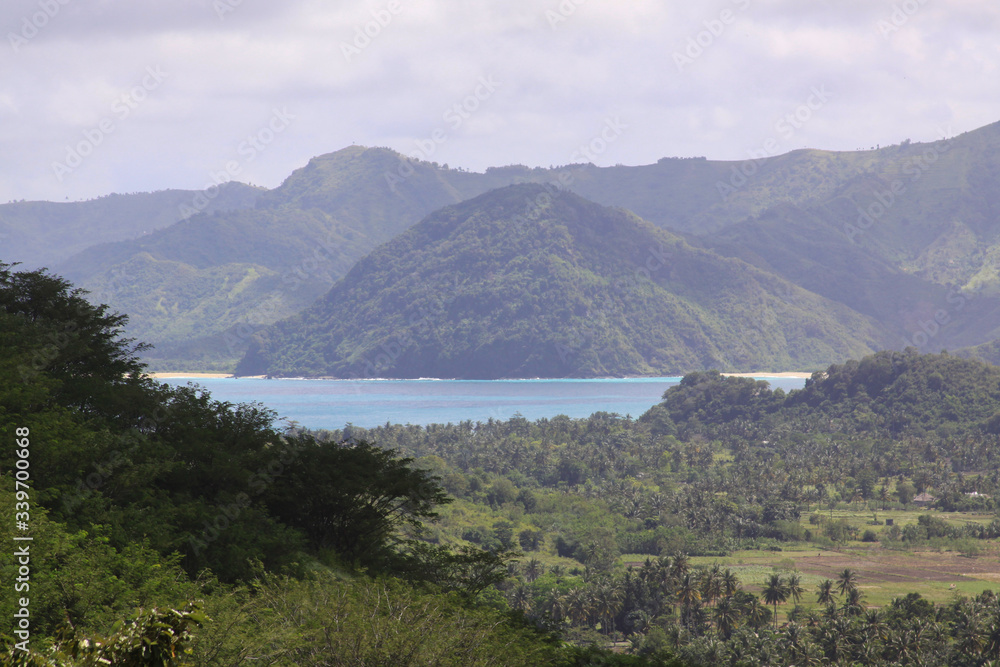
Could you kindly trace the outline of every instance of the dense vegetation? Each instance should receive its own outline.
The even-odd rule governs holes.
[[[94,245],[109,244],[138,237],[169,226],[184,218],[183,206],[192,207],[192,201],[204,202],[203,210],[209,212],[252,208],[256,197],[264,190],[233,181],[211,190],[210,197],[199,191],[167,190],[148,193],[112,194],[88,201],[62,202],[19,201],[0,204],[0,238],[5,258],[15,257],[29,267],[53,266]]]
[[[366,377],[457,377],[464,378],[667,375],[704,367],[759,370],[776,367],[818,367],[831,357],[859,356],[881,345],[879,328],[848,310],[739,262],[693,248],[675,235],[658,229],[624,211],[607,209],[565,192],[548,193],[542,186],[524,185],[497,190],[433,214],[359,263],[329,294],[300,315],[258,335],[236,373],[247,375]]]
[[[947,355],[922,355],[911,349],[902,353],[882,353],[817,372],[802,391],[774,391],[764,382],[709,373],[690,374],[639,420],[598,413],[587,419],[510,420],[417,427],[397,425],[319,433],[321,439],[366,438],[413,457],[436,472],[456,502],[431,531],[431,539],[456,546],[470,544],[498,550],[518,545],[525,553],[512,581],[498,583],[509,605],[576,637],[628,637],[639,655],[667,645],[689,664],[981,664],[1000,655],[1000,643],[989,628],[1000,620],[1000,605],[991,593],[938,606],[915,594],[901,595],[886,608],[872,607],[850,571],[845,580],[805,590],[796,571],[779,571],[749,591],[736,575],[722,567],[690,566],[688,556],[719,557],[752,549],[778,551],[803,542],[824,549],[848,549],[850,544],[876,544],[888,552],[947,547],[974,557],[1000,539],[1000,519],[952,525],[936,513],[923,513],[915,523],[872,529],[872,521],[830,520],[825,509],[859,508],[870,516],[911,506],[917,494],[932,491],[936,508],[994,513],[1000,488],[997,433],[1000,369]],[[776,612],[787,603],[780,626]]]
[[[30,609],[30,641],[20,648],[9,623],[23,603],[9,589],[0,599],[4,664],[43,665],[224,665],[439,664],[443,665],[586,664],[530,623],[477,601],[480,593],[506,577],[507,553],[470,548],[451,550],[419,539],[441,508],[451,501],[435,477],[388,451],[362,442],[322,444],[307,434],[284,435],[273,428],[274,415],[259,406],[222,404],[193,388],[171,389],[148,378],[136,356],[142,346],[120,336],[124,317],[90,304],[65,281],[44,272],[19,272],[0,264],[0,431],[8,444],[0,454],[1,537],[9,546],[14,536],[31,535],[29,588],[21,589]],[[22,565],[7,549],[0,567],[5,586],[13,584]],[[15,454],[14,437],[29,441],[27,458]],[[14,471],[26,471],[16,487]]]
[[[624,207],[661,228],[688,235],[689,241],[724,256],[740,258],[766,272],[874,319],[892,337],[887,346],[900,349],[910,344],[929,350],[973,347],[990,343],[1000,323],[997,227],[1000,123],[964,135],[925,144],[906,143],[877,150],[833,153],[811,149],[735,162],[665,158],[650,166],[601,168],[580,164],[549,168],[497,167],[480,174],[405,158],[389,149],[352,147],[315,158],[278,187],[257,197],[256,208],[213,216],[214,209],[241,208],[216,199],[189,221],[134,241],[122,240],[175,220],[179,202],[167,196],[94,203],[70,236],[80,253],[57,268],[118,310],[133,314],[129,333],[154,343],[157,351],[143,357],[156,368],[232,370],[255,330],[301,311],[368,253],[439,209],[515,183],[542,183],[566,189],[602,205]],[[0,207],[0,232],[10,257],[35,259],[50,246],[64,248],[63,239],[25,229],[52,228],[53,216],[74,217],[65,204],[19,204]],[[969,354],[996,361],[996,349],[976,347]],[[766,323],[756,322],[752,332],[767,331]],[[835,355],[824,358],[823,365],[846,358]],[[798,292],[788,291],[789,301],[798,301]],[[120,241],[85,248],[96,241]],[[122,217],[140,209],[142,217]],[[645,253],[628,260],[641,264]]]
[[[935,604],[915,593],[899,595],[882,608],[869,603],[863,580],[849,568],[814,586],[787,566],[753,582],[705,560],[753,548],[776,552],[800,543],[824,550],[868,543],[890,552],[948,545],[973,558],[1000,539],[1000,521],[949,523],[948,510],[997,511],[1000,370],[945,354],[881,353],[818,371],[800,392],[773,391],[763,382],[706,372],[689,374],[638,420],[600,412],[587,419],[508,420],[420,427],[397,425],[311,434],[293,424],[279,431],[265,408],[218,403],[196,388],[171,389],[148,379],[137,356],[143,347],[120,336],[124,318],[88,303],[67,282],[43,272],[17,272],[5,265],[0,268],[0,433],[12,441],[17,428],[30,428],[31,644],[30,656],[13,647],[19,638],[2,629],[7,663],[30,665],[674,665],[863,664],[984,665],[1000,657],[1000,603],[990,591]],[[932,491],[936,508],[901,527],[830,519],[825,511],[853,507],[875,514],[912,508],[915,494]],[[1,542],[20,534],[11,515],[17,499],[13,476],[0,474]],[[6,582],[15,580],[16,564],[6,556],[0,565]],[[0,596],[0,616],[13,619],[15,600]],[[0,454],[4,470],[14,468],[13,447]]]

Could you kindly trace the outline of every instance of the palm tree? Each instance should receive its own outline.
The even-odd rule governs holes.
[[[765,621],[767,610],[765,606],[761,604],[759,598],[752,596],[745,608],[744,613],[747,620],[750,625],[755,628],[761,627]]]
[[[682,553],[677,553],[673,558],[670,567],[670,572],[674,579],[679,580],[688,572],[689,564],[689,559],[687,555]]]
[[[837,589],[841,594],[845,594],[848,591],[857,587],[858,576],[857,573],[849,568],[845,568],[838,577]]]
[[[736,574],[727,568],[723,573],[722,578],[722,588],[723,592],[726,597],[731,597],[740,589],[740,582]]]
[[[878,492],[878,499],[882,504],[882,509],[885,510],[891,498],[890,493],[887,486],[883,484],[880,488]]]
[[[817,602],[822,605],[825,605],[833,603],[833,583],[830,579],[826,579],[818,585],[818,593]]]
[[[566,609],[568,618],[573,625],[582,626],[588,623],[592,610],[591,601],[587,592],[584,588],[580,587],[574,589],[567,594],[566,599]]]
[[[678,585],[676,596],[678,602],[681,606],[682,610],[682,618],[689,618],[691,609],[701,602],[701,594],[696,580],[689,571],[681,579]]]
[[[722,635],[724,639],[728,640],[738,624],[740,617],[739,609],[730,596],[718,601],[713,611],[713,620],[715,621],[717,632]]]
[[[722,573],[719,565],[715,564],[708,570],[703,573],[701,591],[703,600],[709,605],[722,594]]]
[[[858,588],[850,588],[847,593],[843,607],[845,613],[849,616],[857,616],[862,614],[864,610],[861,600],[862,600],[863,594]]]
[[[763,597],[766,604],[770,604],[774,606],[774,629],[777,630],[777,613],[776,608],[779,603],[784,603],[787,599],[789,591],[787,587],[778,574],[772,574],[766,583],[762,592]]]
[[[524,566],[524,575],[528,582],[533,582],[544,573],[544,567],[541,562],[534,558],[530,558]]]
[[[613,628],[613,620],[619,609],[620,593],[618,589],[610,582],[603,582],[594,589],[592,596],[594,614],[600,621],[602,625],[602,630],[605,634],[609,634]]]
[[[788,577],[787,584],[788,593],[797,605],[805,591],[804,587],[801,584],[801,576],[797,573],[793,573]]]
[[[549,615],[553,621],[561,622],[566,618],[568,609],[568,599],[557,590],[553,588],[546,596],[543,602],[543,611]]]
[[[515,588],[511,596],[511,606],[515,609],[524,613],[528,613],[531,608],[531,592],[529,588],[522,583]]]

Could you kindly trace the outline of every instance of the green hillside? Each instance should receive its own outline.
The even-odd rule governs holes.
[[[688,236],[689,242],[747,262],[878,321],[898,348],[911,343],[927,351],[982,345],[1000,337],[1000,240],[997,236],[1000,123],[946,140],[853,152],[801,150],[778,156],[734,162],[665,158],[652,165],[602,167],[580,164],[545,169],[511,165],[476,173],[408,159],[389,149],[353,146],[312,159],[277,188],[257,195],[255,209],[204,213],[140,239],[92,246],[55,267],[120,311],[132,313],[131,334],[151,340],[159,351],[145,358],[156,368],[230,369],[245,349],[250,333],[301,310],[326,291],[362,257],[436,210],[515,183],[553,183],[599,204],[626,208],[654,225]]]
[[[359,262],[329,294],[298,316],[258,335],[236,372],[243,374],[302,375],[348,377],[578,377],[671,374],[712,366],[732,370],[761,370],[771,368],[816,368],[832,360],[866,353],[885,344],[885,333],[872,321],[747,264],[698,249],[625,211],[608,209],[569,193],[549,194],[542,186],[524,185],[500,189],[435,213]]]
[[[205,194],[199,191],[164,190],[150,193],[114,194],[83,202],[13,202],[0,205],[0,245],[4,259],[17,261],[31,267],[52,266],[93,245],[131,239],[171,225],[185,217],[183,207],[193,208],[192,203]],[[204,198],[204,211],[251,209],[256,198],[262,190],[240,183],[226,183],[214,191],[216,196]]]

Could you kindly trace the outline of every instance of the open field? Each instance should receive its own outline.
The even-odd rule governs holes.
[[[865,603],[871,607],[889,604],[893,599],[914,592],[937,604],[946,603],[958,596],[972,596],[989,589],[1000,592],[1000,540],[976,540],[981,555],[970,558],[953,549],[944,548],[908,551],[885,548],[878,543],[851,542],[831,548],[824,548],[808,543],[782,545],[782,551],[759,550],[735,552],[725,557],[691,557],[691,566],[708,566],[716,563],[735,572],[747,590],[759,594],[767,578],[775,572],[785,576],[793,572],[799,572],[805,592],[799,604],[807,608],[817,608],[816,589],[824,579],[836,580],[840,572],[849,567],[859,574],[859,589],[865,594]],[[890,517],[900,527],[917,522],[919,515],[928,514],[955,526],[972,522],[987,524],[996,518],[993,514],[949,513],[918,509],[914,510],[878,512],[880,522]],[[880,534],[888,527],[867,525],[872,512],[833,510],[833,520],[845,519],[863,531],[870,528]],[[632,554],[621,557],[625,564],[640,565],[647,556]],[[778,608],[780,623],[794,604],[790,601]],[[814,529],[822,527],[809,525],[808,515],[802,515],[802,525]],[[822,511],[824,519],[830,520],[830,511]]]

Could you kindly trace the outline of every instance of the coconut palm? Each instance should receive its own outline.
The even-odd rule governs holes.
[[[727,640],[731,637],[733,631],[738,625],[740,618],[740,614],[739,610],[730,596],[719,600],[713,611],[713,619],[716,625],[717,632]]]
[[[858,588],[850,588],[845,598],[843,608],[847,616],[859,616],[864,612],[864,608],[862,602],[863,593]]]
[[[592,595],[593,613],[600,621],[602,626],[602,630],[605,634],[609,634],[613,629],[613,620],[620,608],[620,599],[621,597],[619,589],[610,582],[603,582],[594,589]]]
[[[679,581],[676,593],[676,598],[681,607],[681,619],[690,622],[692,609],[699,605],[701,600],[701,595],[697,581],[691,573],[687,572]]]
[[[567,616],[573,625],[582,626],[587,624],[591,616],[592,608],[590,597],[584,588],[580,587],[572,590],[566,595],[566,610]]]
[[[857,587],[858,578],[858,574],[849,568],[845,568],[838,577],[837,588],[842,595],[848,591]]]
[[[788,597],[789,591],[787,586],[778,574],[772,574],[766,582],[762,593],[765,603],[773,605],[774,609],[774,629],[777,630],[777,605],[786,601]]]
[[[788,594],[797,605],[805,591],[804,587],[801,584],[801,577],[799,573],[794,573],[788,576],[787,584]]]
[[[689,559],[687,555],[682,553],[676,553],[672,559],[670,565],[670,572],[674,579],[679,580],[688,572],[689,566]]]
[[[744,615],[749,625],[754,628],[760,628],[766,621],[766,616],[769,612],[756,596],[751,596],[744,608]]]
[[[531,609],[532,598],[530,589],[522,583],[517,586],[513,591],[510,598],[511,605],[514,609],[527,614]]]
[[[529,583],[534,581],[544,573],[544,567],[541,562],[534,558],[532,558],[526,562],[524,566],[524,574],[525,578]]]
[[[701,579],[701,589],[702,599],[710,606],[722,593],[722,573],[719,565],[715,564],[708,570],[703,573]]]
[[[819,584],[818,589],[818,595],[817,602],[822,605],[827,605],[834,602],[833,591],[834,584],[830,579],[826,579]]]
[[[542,610],[551,617],[553,621],[560,622],[567,618],[568,604],[568,599],[557,590],[553,589],[546,594],[543,601]]]
[[[740,581],[736,574],[727,568],[722,575],[722,586],[723,594],[727,597],[731,597],[740,589]]]

